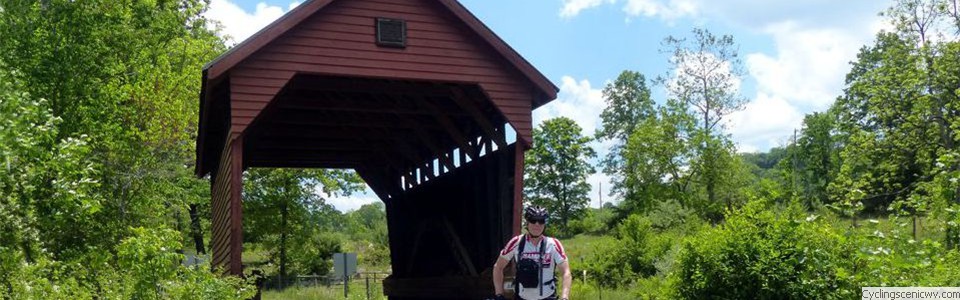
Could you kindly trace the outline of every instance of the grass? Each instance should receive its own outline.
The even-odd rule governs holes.
[[[264,291],[261,298],[265,300],[278,299],[290,300],[325,299],[344,299],[344,289],[343,285],[333,285],[329,286],[291,287],[281,291],[271,290]],[[364,281],[351,281],[347,299],[354,300],[367,300],[367,290]],[[382,293],[382,288],[379,281],[375,284],[371,281],[369,294],[371,300],[386,300],[387,298]]]
[[[262,299],[289,299],[293,300],[304,299],[344,299],[343,290],[343,285],[332,285],[329,286],[291,287],[281,291],[275,290],[267,290],[263,292]],[[595,236],[582,234],[562,241],[571,263],[575,264],[584,257],[594,251],[596,245],[615,240],[610,236]],[[575,279],[573,288],[570,295],[572,299],[608,299],[612,300],[637,298],[629,291],[624,290],[604,289],[600,290],[595,286],[583,284],[582,280]],[[349,293],[347,299],[356,300],[367,300],[367,293],[366,282],[361,280],[351,281]],[[382,286],[380,281],[370,281],[370,299],[387,299],[382,294]],[[252,254],[249,258],[259,258],[260,253]],[[249,256],[245,253],[245,260]],[[253,261],[258,259],[250,259]],[[371,269],[379,269],[375,267]]]
[[[262,295],[262,299],[267,300],[273,300],[288,299],[292,300],[323,299],[345,299],[343,293],[343,285],[333,285],[331,286],[293,287],[280,291],[271,290],[265,291]],[[633,292],[625,290],[609,289],[605,289],[599,290],[596,286],[583,285],[576,280],[570,296],[571,299],[595,299],[618,300],[631,300],[637,297]],[[353,283],[352,281],[347,299],[354,300],[367,300],[365,283],[359,282]],[[382,295],[382,290],[379,284],[374,284],[371,281],[370,290],[371,300],[386,300],[387,298]]]
[[[579,260],[588,256],[588,254],[593,253],[598,245],[604,243],[615,241],[615,238],[609,235],[603,236],[599,236],[580,234],[565,240],[561,240],[569,260]]]

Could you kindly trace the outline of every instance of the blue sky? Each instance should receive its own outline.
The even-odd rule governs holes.
[[[534,123],[557,116],[571,117],[588,133],[599,126],[599,114],[605,105],[600,90],[623,70],[636,70],[651,78],[669,73],[668,56],[660,52],[662,39],[670,35],[684,38],[695,27],[705,28],[717,35],[730,33],[738,44],[745,74],[740,85],[740,94],[749,101],[745,109],[727,117],[726,129],[742,152],[754,152],[785,144],[794,129],[799,128],[805,114],[826,109],[842,91],[844,77],[859,48],[871,43],[876,32],[889,27],[878,13],[892,5],[892,1],[868,0],[816,0],[794,1],[739,0],[459,0],[475,15],[543,73],[561,89],[558,99],[534,112]],[[301,1],[283,0],[212,0],[207,16],[221,22],[224,33],[240,41],[276,19]],[[377,199],[368,192],[354,197],[329,199],[339,210],[351,210]],[[602,173],[591,176],[593,206],[597,205],[597,183],[609,181]],[[663,88],[654,86],[655,99],[663,101]],[[602,156],[609,145],[595,143],[595,147]]]

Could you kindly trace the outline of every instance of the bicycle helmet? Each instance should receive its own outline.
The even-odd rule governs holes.
[[[546,220],[549,218],[549,214],[546,209],[540,206],[527,206],[524,211],[524,218],[527,220]]]

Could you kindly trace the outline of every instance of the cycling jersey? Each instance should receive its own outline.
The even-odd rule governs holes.
[[[555,294],[557,285],[554,272],[558,264],[568,261],[562,245],[560,241],[554,238],[543,236],[540,243],[546,243],[542,263],[542,278],[543,290],[541,295],[539,286],[528,287],[520,285],[520,288],[515,287],[515,291],[524,299],[544,299]],[[540,260],[540,244],[532,244],[530,236],[525,235],[520,235],[511,239],[500,253],[500,257],[508,261],[512,260],[519,261],[518,252],[521,239],[525,241],[522,257],[536,260]]]

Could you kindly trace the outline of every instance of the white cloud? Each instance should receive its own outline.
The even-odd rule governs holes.
[[[539,108],[533,112],[533,126],[538,126],[545,120],[557,117],[566,117],[572,119],[583,129],[582,133],[587,136],[592,136],[601,124],[600,114],[606,106],[601,87],[593,87],[589,80],[585,79],[579,81],[569,76],[562,76],[561,85],[557,99]],[[599,182],[603,184],[603,202],[609,202],[613,199],[608,198],[610,178],[597,167],[597,173],[589,176],[587,180],[592,187],[589,196],[591,200],[590,204],[591,208],[599,205]],[[595,167],[598,163],[600,158],[604,157],[615,142],[611,141],[595,142],[589,144],[596,151],[598,159],[591,162]]]
[[[262,2],[258,3],[254,12],[250,13],[246,11],[232,1],[228,0],[212,0],[209,9],[204,14],[207,18],[218,21],[223,26],[222,34],[231,38],[232,42],[238,43],[246,39],[290,10],[300,4],[300,1],[294,1],[289,4],[286,9],[279,6],[272,6]]]
[[[709,20],[742,29],[747,33],[770,37],[774,51],[748,53],[743,56],[748,78],[752,78],[756,83],[754,91],[745,91],[753,95],[745,110],[731,117],[730,129],[741,151],[759,150],[764,151],[792,134],[794,128],[800,128],[803,114],[828,108],[842,92],[845,76],[860,47],[872,43],[873,36],[881,29],[890,29],[891,25],[876,14],[892,4],[886,1],[864,0],[835,1],[829,0],[785,1],[750,0],[709,1],[702,0],[624,0],[620,2],[591,1],[592,5],[579,7],[577,12],[604,4],[617,3],[628,17],[658,18],[670,26],[683,17],[700,24]]]
[[[666,2],[659,0],[625,0],[622,10],[630,16],[658,17],[664,20],[672,21],[681,17],[697,14],[700,4],[695,0],[667,0]],[[560,17],[565,18],[571,18],[577,16],[581,11],[597,7],[603,4],[615,4],[618,0],[563,0],[563,6],[560,11]]]
[[[329,197],[325,199],[327,203],[332,205],[339,211],[344,213],[358,209],[363,205],[381,201],[378,196],[377,196],[367,187],[363,193],[354,195],[347,197]],[[322,194],[321,190],[316,193]]]
[[[732,113],[727,121],[727,125],[736,143],[739,152],[754,152],[767,149],[772,146],[776,146],[785,135],[792,134],[794,129],[799,129],[803,119],[803,114],[796,108],[789,103],[785,99],[760,92],[755,99],[747,104],[744,110]]]
[[[593,88],[588,80],[577,81],[573,78],[565,75],[561,80],[562,82],[557,99],[539,108],[533,112],[533,125],[537,126],[545,120],[562,116],[572,119],[582,128],[585,135],[593,135],[600,124],[600,120],[599,115],[605,107],[605,102],[600,88]]]
[[[573,17],[577,15],[583,10],[599,6],[605,2],[610,3],[616,2],[613,0],[563,0],[563,6],[560,12],[560,16],[564,18],[569,18]]]
[[[745,61],[749,74],[758,82],[757,91],[783,98],[805,110],[824,110],[841,94],[844,83],[845,74],[849,71],[849,62],[855,59],[859,48],[870,41],[873,35],[866,30],[856,31],[848,29],[826,28],[799,28],[793,21],[770,25],[765,31],[772,36],[776,47],[776,53],[772,55],[761,53],[748,54]]]
[[[687,16],[696,16],[701,5],[694,0],[670,0],[665,3],[659,0],[627,0],[623,10],[626,13],[631,16],[658,17],[667,21],[672,21],[679,18]]]
[[[756,52],[747,54],[744,61],[749,76],[756,81],[756,94],[745,110],[731,117],[731,131],[741,151],[762,150],[788,143],[794,129],[801,129],[803,114],[826,110],[842,92],[846,75],[849,71],[849,62],[854,61],[860,47],[871,43],[875,33],[882,29],[889,29],[889,25],[880,18],[869,12],[850,13],[841,20],[818,20],[800,11],[793,18],[765,24],[758,30],[772,38],[775,48],[774,54]],[[849,26],[844,23],[857,19],[858,24]]]

